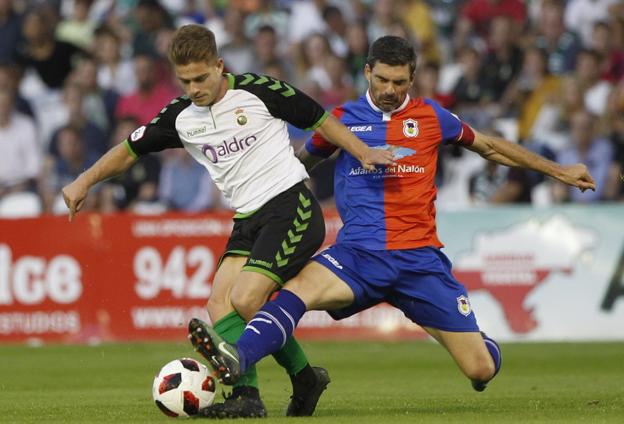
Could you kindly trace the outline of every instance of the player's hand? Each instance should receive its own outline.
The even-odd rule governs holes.
[[[563,166],[563,176],[561,177],[561,181],[571,186],[577,187],[583,192],[589,189],[595,191],[596,185],[594,180],[587,169],[586,165],[580,163],[575,165]]]
[[[393,153],[389,150],[368,148],[360,161],[363,168],[370,171],[375,171],[375,165],[394,165],[395,163]]]
[[[68,218],[70,222],[73,221],[74,216],[82,207],[86,198],[88,192],[88,188],[79,183],[79,180],[75,180],[75,181],[65,186],[62,190],[63,199],[69,210],[69,216]]]

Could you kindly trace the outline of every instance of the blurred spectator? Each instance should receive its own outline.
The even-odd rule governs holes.
[[[547,60],[547,55],[545,51],[535,47],[531,47],[525,53],[522,68],[518,76],[513,83],[513,85],[508,93],[507,102],[510,104],[516,103],[519,109],[518,126],[519,139],[523,140],[529,138],[533,130],[536,118],[544,104],[555,99],[560,89],[560,78],[550,73],[548,69]]]
[[[179,82],[171,65],[167,57],[168,52],[167,52],[175,31],[173,28],[163,28],[158,32],[156,42],[156,47],[158,54],[156,61],[157,77],[160,85],[166,85],[169,91],[172,91],[176,93],[182,94],[179,84]]]
[[[50,104],[46,107],[41,107],[37,106],[37,115],[43,139],[43,145],[52,156],[58,157],[59,153],[57,136],[60,129],[70,125],[80,130],[81,136],[85,141],[89,155],[94,155],[98,156],[104,153],[107,147],[107,134],[99,127],[89,119],[85,112],[84,101],[84,94],[81,86],[70,78],[65,85],[61,102],[57,104]]]
[[[332,54],[331,48],[328,41],[324,35],[319,33],[311,35],[302,42],[301,49],[297,80],[296,84],[302,87],[308,94],[314,98],[318,98],[320,91],[327,90],[330,88],[331,84],[329,76],[325,67],[325,58]]]
[[[368,83],[365,78],[363,70],[367,59],[369,44],[365,26],[361,23],[351,23],[347,29],[347,42],[348,46],[347,61],[347,69],[352,79],[355,89],[359,92],[363,92],[368,88]]]
[[[0,88],[0,199],[10,193],[29,191],[36,191],[36,181],[41,171],[42,163],[42,152],[38,142],[35,124],[31,118],[17,111],[14,106],[14,91],[4,88]]]
[[[220,195],[206,169],[197,162],[182,149],[169,151],[163,164],[160,176],[159,199],[171,209],[186,212],[198,212],[220,207]]]
[[[128,171],[113,179],[106,181],[100,192],[100,209],[104,212],[112,212],[126,209],[131,210],[162,209],[162,205],[158,201],[158,188],[161,168],[160,155],[144,155],[137,160]],[[124,141],[139,125],[133,117],[128,117],[119,120],[110,140],[110,148]]]
[[[288,31],[289,16],[287,12],[276,8],[272,0],[259,0],[259,8],[245,17],[245,33],[246,37],[253,39],[263,27],[269,27],[273,28],[276,35],[276,39],[279,44],[279,51],[285,51],[287,47],[286,43]],[[216,40],[221,40],[217,33],[215,35]],[[212,27],[208,27],[212,30]]]
[[[581,38],[582,42],[585,47],[589,47],[592,42],[592,34],[595,24],[601,21],[605,21],[609,18],[611,6],[616,4],[619,0],[567,0],[564,18],[565,26],[569,29],[573,29]]]
[[[393,34],[399,21],[396,5],[396,0],[376,0],[373,4],[373,13],[368,23],[368,29],[367,31],[369,40],[375,40],[380,37],[386,35]]]
[[[15,62],[15,48],[19,43],[21,38],[22,16],[15,11],[13,0],[0,0],[0,65],[9,64]]]
[[[299,44],[306,38],[312,34],[317,33],[324,33],[326,26],[322,16],[322,11],[325,1],[321,0],[293,0],[291,4],[291,8],[288,26],[289,31],[288,38],[289,43],[295,52],[299,48]]]
[[[117,93],[111,90],[101,88],[97,82],[97,65],[94,59],[90,58],[83,58],[77,66],[72,76],[74,81],[81,90],[83,98],[83,104],[82,109],[87,120],[96,125],[101,131],[107,135],[112,131],[114,120],[114,113],[118,97]]]
[[[339,56],[345,58],[348,52],[348,47],[346,41],[347,24],[340,9],[335,6],[327,6],[322,10],[322,15],[327,27],[327,29],[324,34],[328,38],[332,51]]]
[[[607,100],[612,88],[611,84],[607,81],[600,79],[601,72],[600,69],[600,59],[597,52],[589,49],[583,49],[578,53],[576,64],[575,75],[584,93],[584,100],[585,108],[591,113],[595,115],[600,116],[605,112],[607,104]]]
[[[462,119],[476,127],[489,127],[491,116],[489,112],[484,107],[489,100],[491,96],[487,91],[486,81],[482,66],[481,54],[474,48],[466,47],[459,55],[459,61],[461,64],[462,73],[453,90],[452,95],[455,100],[455,110],[462,115]]]
[[[555,189],[553,193],[555,201],[559,202],[568,201],[581,202],[585,203],[599,201],[605,199],[607,184],[614,157],[612,145],[606,138],[596,136],[596,116],[585,110],[579,110],[573,115],[571,120],[570,147],[559,154],[556,161],[563,165],[570,165],[578,163],[585,163],[596,184],[596,191],[590,190],[583,192],[575,188],[564,186],[560,183],[555,184]]]
[[[95,163],[99,155],[87,149],[85,141],[82,136],[82,129],[70,124],[60,129],[57,138],[58,156],[48,155],[45,161],[44,168],[42,175],[41,191],[41,195],[44,201],[44,209],[49,212],[60,213],[66,210],[60,194],[62,187],[70,183],[81,173],[86,169]],[[97,196],[96,196],[81,208],[87,210],[95,208]]]
[[[186,8],[177,18],[176,23],[176,27],[195,23],[196,24],[203,25],[210,29],[215,35],[215,39],[224,42],[228,42],[224,26],[223,20],[219,14],[214,1],[208,0],[200,1],[190,0],[186,0]]]
[[[530,203],[535,202],[536,194],[542,192],[541,188],[546,187],[548,192],[550,183],[546,180],[543,174],[519,168],[509,168],[505,182],[491,195],[489,201],[494,204],[519,203]],[[525,144],[524,147],[541,155],[550,160],[555,160],[556,158],[553,152],[545,146],[537,143]],[[542,201],[542,203],[550,202],[550,198],[546,202]]]
[[[470,177],[484,168],[486,162],[481,156],[473,154],[460,147],[456,146],[443,146],[439,147],[438,169],[439,174],[437,176],[439,182],[436,206],[443,210],[468,208],[472,203],[469,189]]]
[[[543,0],[541,10],[538,26],[538,32],[535,42],[536,46],[546,51],[548,56],[548,70],[554,74],[561,74],[570,72],[574,69],[577,51],[581,48],[581,43],[577,34],[565,28],[563,17],[564,7],[562,0]]]
[[[58,40],[67,42],[77,46],[86,51],[92,47],[94,37],[95,23],[89,20],[89,11],[94,0],[73,0],[73,6],[71,16],[61,21],[56,29],[56,36]]]
[[[167,104],[178,95],[166,84],[160,84],[157,78],[157,72],[154,61],[150,56],[145,55],[141,55],[134,58],[135,75],[137,83],[137,90],[129,95],[122,96],[117,103],[115,114],[117,119],[128,117],[136,117],[142,125],[147,123],[155,116],[159,113],[162,104]]]
[[[399,0],[399,17],[407,27],[415,36],[418,41],[420,60],[426,63],[434,63],[440,66],[442,58],[438,43],[438,31],[432,16],[432,12],[429,6],[425,0]]]
[[[225,29],[229,37],[229,41],[219,46],[219,54],[223,59],[227,70],[235,74],[240,74],[248,71],[253,68],[254,62],[254,52],[251,40],[245,36],[244,27],[244,18],[241,12],[230,7],[225,14]]]
[[[496,163],[492,161],[486,161],[483,168],[470,176],[469,183],[469,191],[471,203],[478,206],[483,206],[491,203],[491,201],[495,193],[505,184],[508,168],[500,166]]]
[[[278,43],[277,38],[277,33],[273,27],[266,25],[258,29],[253,39],[254,53],[254,66],[247,71],[251,70],[256,73],[267,74],[266,70],[268,67],[277,66],[281,68],[280,73],[283,78],[279,78],[272,74],[273,77],[287,81],[292,80],[292,69],[285,66],[291,62],[283,59],[279,53],[277,47]]]
[[[488,41],[488,46],[489,50],[483,65],[484,79],[487,94],[490,99],[497,102],[500,101],[510,83],[517,75],[522,67],[523,53],[515,42],[511,19],[505,16],[498,16],[492,19]]]
[[[13,95],[15,111],[33,117],[34,117],[34,112],[29,102],[25,98],[20,95],[18,90],[19,86],[19,79],[20,73],[17,66],[9,64],[0,64],[0,90],[9,90]]]
[[[562,78],[558,93],[549,96],[539,110],[529,134],[528,138],[533,141],[544,145],[549,148],[556,154],[565,148],[569,146],[570,121],[572,116],[576,111],[584,109],[584,101],[582,88],[579,82],[572,76]]]
[[[468,0],[462,8],[459,20],[460,24],[459,27],[467,32],[474,31],[481,38],[486,39],[490,26],[491,21],[496,17],[501,16],[509,17],[515,24],[516,28],[513,35],[517,34],[522,27],[526,22],[527,16],[526,5],[520,0]]]
[[[323,88],[319,94],[319,102],[327,109],[340,105],[351,99],[357,98],[357,93],[354,88],[346,70],[345,60],[338,56],[331,54],[325,58],[324,66],[329,80],[329,84],[328,88]]]
[[[158,52],[155,45],[158,34],[161,29],[167,28],[172,26],[171,17],[158,0],[139,0],[135,10],[134,15],[138,25],[138,29],[134,34],[132,43],[134,55],[145,55],[153,57],[158,57]]]
[[[72,44],[57,40],[54,36],[54,27],[47,10],[42,8],[38,8],[27,12],[23,20],[22,31],[25,40],[18,47],[17,53],[18,63],[26,68],[32,67],[37,73],[42,82],[50,89],[61,89],[67,77],[71,73],[75,59],[85,53]]]
[[[624,75],[624,51],[615,48],[615,41],[613,37],[612,25],[605,22],[597,22],[594,26],[592,34],[591,49],[598,53],[600,60],[600,66],[601,78],[614,84],[618,82]]]
[[[99,27],[95,32],[95,43],[94,54],[98,62],[98,70],[97,81],[99,86],[104,89],[114,90],[120,95],[127,95],[136,90],[136,81],[134,68],[132,60],[124,58],[122,54],[122,43],[121,39],[118,35],[111,27],[105,25]]]
[[[438,89],[439,75],[439,70],[438,66],[432,63],[428,63],[420,66],[416,72],[416,79],[412,89],[411,95],[415,97],[420,96],[432,99],[439,103],[443,107],[448,109],[452,107],[455,101],[453,96],[440,93]]]

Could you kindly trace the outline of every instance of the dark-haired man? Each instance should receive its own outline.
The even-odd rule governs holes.
[[[442,245],[436,234],[434,199],[437,195],[434,180],[439,144],[457,144],[479,153],[483,157],[503,165],[526,168],[541,172],[582,190],[595,189],[595,185],[584,164],[560,166],[515,144],[479,133],[433,101],[425,98],[409,98],[408,91],[414,76],[416,56],[410,44],[400,37],[384,36],[375,41],[371,47],[364,71],[370,87],[365,95],[334,110],[333,114],[371,147],[394,152],[396,164],[364,170],[348,152],[342,151],[337,159],[335,174],[335,195],[337,207],[344,223],[335,245],[318,254],[295,278],[287,282],[274,301],[268,302],[250,321],[236,345],[224,343],[214,330],[197,319],[190,320],[189,329],[192,343],[208,360],[223,383],[232,384],[245,369],[284,344],[305,312],[313,309],[327,310],[334,319],[341,319],[382,302],[387,302],[401,310],[446,348],[477,391],[482,391],[501,367],[501,352],[496,342],[479,331],[465,288],[452,275],[450,262],[440,249]],[[308,167],[336,151],[318,132],[309,141],[299,155]]]
[[[333,116],[327,114],[318,103],[285,82],[250,73],[239,75],[223,74],[224,62],[218,57],[214,35],[203,26],[189,25],[176,30],[169,51],[169,58],[186,95],[172,100],[150,123],[135,130],[126,141],[113,148],[62,191],[70,213],[70,221],[81,207],[91,186],[100,181],[123,172],[141,155],[170,148],[183,148],[209,171],[212,179],[236,212],[233,230],[217,270],[207,308],[216,330],[228,341],[235,342],[245,327],[245,320],[251,318],[273,292],[299,272],[320,246],[324,238],[324,223],[320,207],[303,182],[308,176],[304,167],[294,154],[287,131],[286,121],[300,128],[314,129],[356,156],[363,169],[372,170],[375,164],[392,164],[392,154],[367,147]],[[291,337],[275,358],[290,374],[293,385],[293,395],[287,411],[290,416],[311,415],[322,392],[330,381],[327,372],[321,368],[312,368],[298,343]],[[202,415],[219,418],[260,417],[267,415],[259,396],[255,370],[250,366],[224,403],[215,404],[201,411]]]

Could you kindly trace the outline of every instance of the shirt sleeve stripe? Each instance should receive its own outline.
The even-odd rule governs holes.
[[[329,115],[325,110],[325,112],[321,118],[312,126],[308,128],[305,129],[305,131],[312,131],[316,130],[328,117]]]
[[[131,146],[127,138],[123,142],[129,155],[135,159],[139,158],[138,157],[138,156],[134,151]]]

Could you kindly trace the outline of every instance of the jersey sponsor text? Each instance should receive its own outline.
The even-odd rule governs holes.
[[[202,150],[203,154],[213,163],[219,162],[219,159],[233,155],[237,153],[242,152],[254,142],[256,141],[256,136],[253,135],[238,139],[234,135],[231,140],[225,140],[220,144],[214,147],[208,144],[203,145]]]

